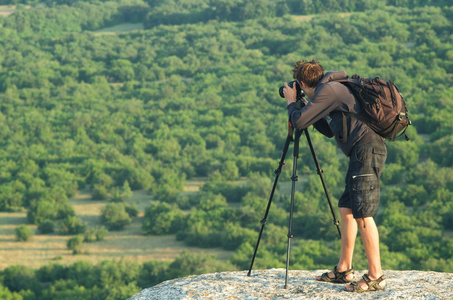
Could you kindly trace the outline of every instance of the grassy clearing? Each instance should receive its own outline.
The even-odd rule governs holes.
[[[104,28],[94,32],[96,35],[109,34],[114,34],[124,32],[128,32],[136,30],[141,30],[145,29],[143,23],[124,23],[122,24],[117,25],[110,27]]]
[[[292,190],[292,181],[279,181],[277,187],[277,191],[279,194],[286,195],[290,195]],[[295,191],[299,192],[303,192],[304,190],[304,184],[307,180],[307,176],[299,176],[299,180],[295,183]],[[269,193],[271,190],[272,186],[269,187]]]
[[[199,178],[201,179],[195,179],[187,182],[184,188],[184,193],[192,193],[199,192],[204,183],[208,180],[207,179],[203,179]]]
[[[292,16],[295,21],[303,22],[307,22],[311,20],[316,17],[326,17],[330,15],[328,14],[318,14],[314,15],[308,15],[296,16]],[[342,17],[348,17],[356,13],[336,13],[335,15]]]
[[[35,225],[28,225],[34,230],[35,236],[28,242],[18,242],[15,238],[15,229],[22,224],[28,224],[26,212],[0,213],[0,271],[11,265],[25,265],[35,269],[52,262],[68,265],[80,260],[96,263],[105,260],[118,260],[123,259],[141,263],[152,260],[174,260],[184,249],[196,253],[204,253],[213,254],[223,261],[227,259],[234,253],[220,248],[206,249],[187,246],[182,242],[176,240],[175,235],[157,236],[143,236],[141,226],[145,209],[154,199],[145,191],[135,191],[133,196],[127,200],[136,204],[140,212],[130,225],[121,231],[110,231],[103,242],[83,243],[83,254],[73,255],[71,251],[67,249],[66,242],[72,236],[64,236],[56,234],[42,235],[38,232]],[[92,199],[88,190],[82,190],[73,198],[68,201],[73,207],[77,216],[89,227],[101,226],[100,218],[101,211],[109,202],[105,200],[101,201]],[[183,194],[198,193],[206,180],[205,178],[197,178],[187,182]],[[292,182],[280,180],[278,184],[278,194],[290,195]],[[302,176],[296,184],[296,191],[303,191],[303,182],[307,179]],[[234,183],[243,184],[247,181],[243,178]],[[269,185],[269,192],[273,186]]]
[[[14,6],[0,5],[0,16],[6,17],[10,15],[16,11],[16,8]]]
[[[67,249],[66,242],[71,236],[64,236],[56,234],[48,235],[40,235],[35,225],[28,225],[34,230],[35,235],[29,242],[16,242],[14,229],[23,224],[27,224],[26,212],[0,213],[0,270],[12,265],[22,265],[37,268],[52,262],[68,265],[80,260],[96,263],[105,260],[113,260],[117,261],[121,259],[141,263],[152,260],[174,260],[184,249],[196,253],[204,253],[213,254],[224,261],[234,253],[219,248],[207,249],[186,246],[183,242],[177,241],[174,235],[158,236],[143,236],[141,229],[141,225],[145,209],[153,199],[146,191],[136,191],[130,200],[136,203],[140,213],[126,229],[121,231],[111,231],[102,242],[83,243],[83,254],[73,256],[72,251]],[[109,201],[92,200],[88,191],[80,191],[69,203],[73,206],[77,216],[90,227],[101,225],[99,217],[102,209]],[[202,180],[189,181],[184,192],[197,192],[204,181]]]
[[[12,14],[16,11],[16,6],[2,5],[0,5],[0,16],[6,17]],[[25,6],[25,9],[29,9],[32,7],[30,6]]]

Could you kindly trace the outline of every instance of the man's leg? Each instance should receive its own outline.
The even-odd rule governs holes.
[[[360,232],[363,245],[367,256],[368,264],[368,275],[371,280],[375,280],[379,278],[382,274],[380,255],[379,244],[379,239],[377,227],[372,217],[369,217],[361,219],[356,219]],[[364,290],[368,289],[367,285],[362,278],[358,283]],[[347,286],[346,289],[351,290],[353,289],[352,286]],[[380,283],[381,286],[385,286],[385,280]]]
[[[352,268],[352,260],[355,242],[357,235],[357,222],[353,217],[351,209],[343,207],[340,207],[341,225],[341,252],[339,262],[337,266],[338,272],[344,272]],[[350,274],[345,277],[349,280],[353,280],[354,274]],[[329,272],[328,276],[331,278],[335,278],[333,272]],[[321,276],[316,276],[316,280],[320,280]]]
[[[342,207],[339,207],[340,212],[342,224],[341,225],[341,254],[339,262],[337,267],[340,272],[348,270],[352,268],[352,261],[355,243],[357,235],[357,222],[353,217],[351,209]],[[346,278],[348,279],[352,279],[353,275],[348,275],[352,278]]]

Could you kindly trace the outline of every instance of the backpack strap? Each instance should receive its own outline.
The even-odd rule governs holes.
[[[392,99],[397,99],[397,95],[395,93],[395,88],[398,93],[399,93],[398,89],[395,84],[391,81],[389,80],[387,83],[387,84],[389,88]],[[396,131],[397,125],[396,123],[394,129],[392,133],[393,138],[391,140],[393,141],[404,134],[407,141],[409,141],[409,138],[406,133],[408,127],[406,126],[404,130],[400,135],[396,136],[397,132]],[[406,114],[402,112],[400,112],[399,116],[399,120],[402,120],[403,118],[407,118]],[[405,105],[404,101],[403,100],[403,105]],[[400,97],[402,98],[402,96],[400,93]],[[411,124],[409,120],[409,125]]]
[[[342,143],[346,144],[347,140],[347,133],[348,135],[347,128],[347,120],[346,115],[343,111],[342,113],[343,123],[343,133],[342,140],[341,138]]]
[[[410,139],[407,134],[406,132],[408,128],[408,126],[405,127],[403,132],[401,132],[397,137],[397,133],[396,130],[397,126],[396,126],[397,124],[396,123],[394,129],[392,133],[393,138],[390,140],[394,141],[399,137],[403,135],[404,134],[406,141],[409,141]],[[402,118],[400,113],[400,119]],[[408,124],[411,125],[411,123]]]

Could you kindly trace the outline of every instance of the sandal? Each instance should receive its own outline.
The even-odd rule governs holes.
[[[384,275],[375,280],[371,280],[367,274],[366,274],[362,276],[362,277],[365,282],[368,286],[368,289],[364,289],[360,286],[359,286],[357,282],[354,282],[349,285],[353,287],[353,289],[351,290],[346,289],[347,291],[359,293],[371,291],[380,291],[385,289],[385,285],[381,287],[380,283],[385,280],[385,279]]]
[[[338,272],[337,267],[338,266],[335,266],[332,272],[334,273],[335,277],[336,278],[330,278],[328,275],[329,272],[323,273],[318,281],[321,281],[335,283],[350,283],[354,281],[354,279],[350,280],[346,279],[347,276],[351,274],[354,274],[354,269],[352,268],[346,271],[342,272]]]

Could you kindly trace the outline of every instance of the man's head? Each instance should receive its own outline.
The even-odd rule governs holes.
[[[313,60],[309,61],[300,61],[296,62],[293,68],[293,78],[297,80],[299,83],[303,82],[307,87],[311,88],[315,88],[320,80],[324,76],[324,72],[323,68],[318,61]]]

